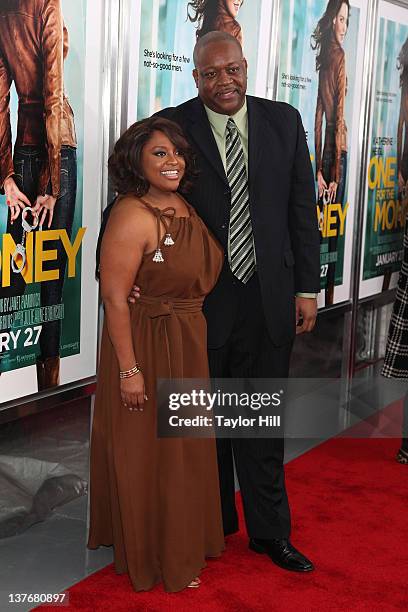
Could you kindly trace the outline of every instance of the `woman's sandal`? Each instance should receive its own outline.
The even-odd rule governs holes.
[[[188,588],[198,588],[200,586],[201,582],[200,578],[198,577],[195,578],[195,579],[191,581],[191,582],[188,586]]]
[[[396,460],[401,464],[408,464],[408,451],[404,450],[405,449],[400,448],[396,456]]]

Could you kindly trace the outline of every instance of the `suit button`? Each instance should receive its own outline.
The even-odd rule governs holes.
[[[226,227],[226,226],[224,223],[222,226],[221,224],[221,229],[225,229]]]

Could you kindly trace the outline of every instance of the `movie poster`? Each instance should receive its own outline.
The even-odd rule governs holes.
[[[289,2],[281,1],[280,8],[279,41],[276,62],[276,99],[289,103],[298,109],[301,115],[306,133],[316,182],[316,213],[321,236],[321,292],[319,298],[319,306],[329,306],[349,299],[352,261],[353,224],[355,212],[358,158],[358,128],[360,111],[367,3],[363,0],[339,3],[326,0],[293,0]]]
[[[131,36],[129,84],[128,123],[144,118],[167,106],[175,106],[198,94],[191,74],[194,67],[192,54],[197,34],[204,28],[217,29],[229,32],[241,42],[249,65],[248,80],[248,94],[266,96],[270,31],[273,3],[265,0],[227,0],[211,2],[200,0],[139,0],[132,5],[131,32],[135,31],[135,36]]]
[[[0,78],[1,100],[0,112],[1,182],[6,194],[0,196],[0,279],[0,403],[94,375],[96,367],[97,307],[97,286],[93,276],[95,244],[100,215],[99,191],[94,185],[101,183],[95,122],[99,115],[100,83],[101,3],[94,0],[50,2],[44,0],[41,15],[36,13],[39,4],[21,0],[0,8]],[[93,49],[93,58],[86,53],[90,44]],[[29,45],[26,36],[38,43]],[[90,178],[93,183],[93,191],[89,189]],[[93,151],[86,152],[92,142]]]
[[[408,17],[406,9],[381,1],[379,5],[375,60],[375,68],[372,98],[370,140],[369,147],[364,225],[364,235],[360,289],[360,297],[366,297],[386,290],[395,286],[401,265],[403,250],[403,234],[407,208],[408,166],[408,142],[406,133],[408,117]]]

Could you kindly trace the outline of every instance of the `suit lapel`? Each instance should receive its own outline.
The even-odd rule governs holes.
[[[261,114],[256,106],[256,100],[250,96],[247,96],[248,124],[248,178],[250,187],[253,184],[258,166],[259,166],[258,162],[261,149],[261,144],[265,138],[265,124],[263,123]]]
[[[191,138],[197,147],[207,159],[217,173],[224,182],[228,184],[227,178],[224,169],[217,145],[215,140],[203,105],[198,97],[192,101],[187,110],[188,122],[187,129]]]

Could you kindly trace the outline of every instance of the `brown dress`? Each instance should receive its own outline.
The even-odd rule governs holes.
[[[206,322],[201,309],[203,300],[215,284],[222,266],[223,252],[193,209],[189,206],[190,217],[170,217],[169,208],[166,216],[157,209],[149,208],[162,222],[166,220],[175,245],[167,246],[157,238],[165,262],[157,263],[153,261],[154,252],[144,255],[135,283],[142,288],[142,297],[130,309],[135,353],[143,371],[148,399],[143,412],[131,411],[121,403],[118,362],[105,325],[103,331],[97,390],[91,440],[90,493],[90,528],[88,548],[114,545],[115,568],[118,573],[128,572],[135,590],[148,590],[162,580],[167,591],[178,591],[187,586],[205,566],[205,556],[218,556],[224,548],[215,443],[215,439],[157,438],[155,388],[157,378],[207,378]]]

